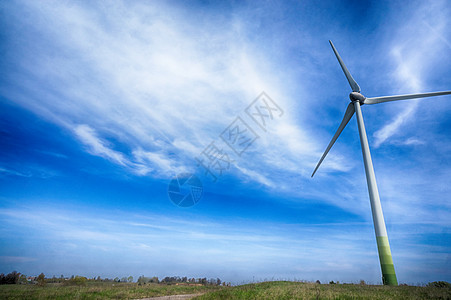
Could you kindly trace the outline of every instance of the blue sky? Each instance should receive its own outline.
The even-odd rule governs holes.
[[[451,89],[451,26],[449,18],[451,8],[446,1],[323,1],[247,2],[183,1],[63,2],[8,1],[0,3],[0,116],[0,272],[20,271],[27,274],[103,276],[163,276],[216,277],[236,283],[268,279],[287,279],[381,283],[381,277],[356,122],[353,118],[312,180],[311,173],[337,127],[347,106],[350,88],[329,45],[331,38],[366,97]],[[451,185],[451,100],[450,96],[381,104],[362,107],[398,280],[413,284],[439,280],[451,281]],[[195,173],[205,188],[202,199],[194,207],[182,208],[171,203],[167,192],[169,182],[177,173]],[[240,156],[229,150],[219,136],[238,116],[259,136]],[[229,154],[233,162],[215,182],[195,161],[212,141]],[[244,111],[263,91],[283,110],[263,130]]]

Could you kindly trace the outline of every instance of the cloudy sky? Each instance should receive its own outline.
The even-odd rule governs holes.
[[[341,120],[349,100],[350,88],[327,40],[332,40],[366,97],[451,90],[451,6],[445,1],[339,1],[222,1],[110,1],[76,1],[4,1],[0,5],[0,272],[18,271],[32,276],[43,272],[48,276],[77,274],[91,277],[156,276],[216,277],[236,283],[268,279],[287,279],[381,283],[381,275],[355,117],[353,118],[313,179],[310,175]],[[362,106],[398,281],[415,284],[438,280],[451,281],[451,96]],[[193,173],[203,184],[203,197],[192,207],[175,206],[168,195],[168,186],[175,175]],[[204,168],[212,150],[222,157],[222,170]],[[247,129],[248,136],[240,136],[241,142],[230,141],[232,129]],[[236,151],[227,142],[242,147]]]

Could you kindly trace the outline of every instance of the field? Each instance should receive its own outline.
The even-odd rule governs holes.
[[[35,285],[23,285],[19,284],[7,285],[0,285],[0,299],[92,299],[137,299],[160,296],[180,294],[194,294],[207,292],[216,290],[220,287],[214,286],[195,286],[152,284],[148,284],[140,286],[136,283],[103,283],[89,282],[82,286],[64,286],[60,284],[48,284],[42,287]]]
[[[35,285],[0,285],[0,299],[136,299],[168,295],[206,293],[193,299],[201,300],[216,299],[451,299],[451,288],[403,286],[394,287],[347,284],[321,284],[279,281],[267,282],[230,287],[204,286],[193,286],[150,284],[139,286],[135,283],[88,283],[83,286],[63,286],[56,284],[49,284],[43,287]]]
[[[323,284],[305,283],[281,281],[275,282],[266,282],[254,284],[250,284],[228,288],[205,294],[194,299],[200,300],[221,299],[379,299],[451,299],[451,288],[403,286],[390,287],[388,286],[379,286],[348,284]]]

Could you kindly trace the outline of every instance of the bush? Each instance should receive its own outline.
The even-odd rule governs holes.
[[[431,282],[426,285],[429,287],[446,288],[451,288],[451,284],[449,282],[443,281],[433,281],[435,282]]]
[[[37,278],[37,282],[39,286],[43,286],[46,284],[45,277],[45,276],[42,272]]]
[[[82,276],[75,276],[75,277],[70,279],[63,282],[64,285],[79,285],[77,286],[85,285],[87,281],[87,278]]]

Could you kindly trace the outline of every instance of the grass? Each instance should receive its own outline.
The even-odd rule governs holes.
[[[205,294],[193,299],[200,300],[223,299],[321,299],[404,299],[451,299],[451,288],[445,288],[406,286],[395,286],[397,287],[345,284],[321,284],[279,281],[274,282],[266,282],[254,284],[249,284],[223,289]]]
[[[203,293],[216,290],[220,288],[215,286],[193,286],[152,284],[148,284],[140,286],[135,283],[91,283],[89,282],[82,286],[64,286],[60,284],[48,284],[42,287],[35,285],[0,285],[0,299],[137,299],[151,297],[180,294],[190,294]]]
[[[321,284],[281,281],[274,281],[230,287],[204,286],[194,286],[150,284],[139,286],[135,283],[101,283],[89,282],[83,286],[63,286],[59,284],[48,284],[42,288],[36,285],[0,285],[0,299],[136,299],[168,295],[206,293],[193,299],[200,300],[223,299],[352,299],[451,299],[451,288],[404,286],[391,287],[387,286],[360,285],[350,284]]]

